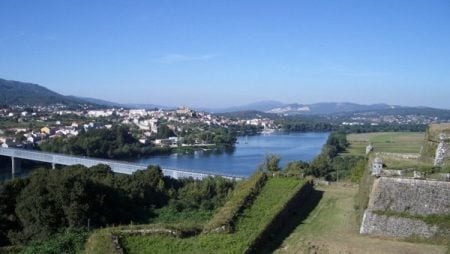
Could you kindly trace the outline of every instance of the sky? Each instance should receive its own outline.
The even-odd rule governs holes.
[[[0,78],[37,83],[62,94],[97,98],[123,103],[144,103],[164,105],[184,105],[198,107],[223,107],[245,104],[263,100],[275,100],[287,103],[352,102],[365,104],[380,103],[413,106],[429,106],[450,109],[450,0],[417,0],[367,0],[363,1],[331,0],[290,1],[210,0],[200,1],[140,0],[41,0],[0,0]]]

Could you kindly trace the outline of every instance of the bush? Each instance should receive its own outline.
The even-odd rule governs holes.
[[[243,209],[251,204],[253,200],[258,194],[264,185],[267,180],[267,175],[262,172],[257,172],[249,179],[238,184],[230,199],[226,203],[208,223],[204,228],[204,232],[211,232],[216,230],[229,232],[233,231],[233,225],[238,215]]]
[[[89,234],[87,231],[73,231],[63,233],[53,236],[50,240],[43,242],[33,242],[23,249],[19,254],[33,254],[37,253],[42,254],[58,254],[62,253],[69,254],[79,254],[83,253],[84,249],[84,244]]]

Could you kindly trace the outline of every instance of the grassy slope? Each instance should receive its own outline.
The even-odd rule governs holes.
[[[243,253],[279,210],[305,182],[294,178],[270,178],[263,188],[251,207],[243,211],[236,224],[236,231],[232,234],[207,234],[183,239],[161,236],[137,236],[123,237],[122,244],[127,252],[131,254],[136,253]]]
[[[373,145],[376,152],[410,153],[419,153],[424,140],[424,133],[406,132],[382,132],[378,133],[371,133],[355,134],[351,134],[347,136],[350,146],[348,150],[349,154],[356,155],[365,155],[365,149],[369,142]]]
[[[323,196],[319,203],[304,221],[298,225],[296,229],[284,241],[274,253],[315,253],[319,254],[324,253],[386,253],[399,254],[430,253],[446,253],[446,246],[430,245],[379,239],[359,235],[359,231],[355,217],[355,212],[353,208],[355,194],[357,190],[353,187],[330,186],[319,188],[319,191],[323,191]]]

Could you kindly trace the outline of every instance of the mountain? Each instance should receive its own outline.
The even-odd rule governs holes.
[[[159,109],[174,109],[178,107],[173,107],[157,105],[153,104],[139,104],[125,103],[123,104],[100,99],[87,97],[69,96],[69,97],[82,101],[98,105],[109,107],[121,108],[140,109],[146,109],[151,110],[156,108]]]
[[[341,103],[325,102],[327,103],[303,104],[289,104],[266,111],[268,113],[272,113],[292,115],[301,114],[314,114],[319,115],[339,113],[346,112],[354,112],[363,111],[380,110],[389,109],[400,106],[393,106],[385,104],[379,104],[365,105],[345,102]]]
[[[388,109],[400,106],[392,106],[385,104],[361,105],[363,104],[350,103],[346,102],[342,103],[327,102],[310,104],[299,104],[297,103],[287,104],[276,101],[263,101],[245,105],[219,109],[204,109],[202,110],[217,113],[226,113],[244,111],[258,111],[268,113],[288,115],[308,114],[311,115],[320,115],[347,112],[353,112]]]
[[[85,102],[80,100],[59,94],[48,89],[42,86],[36,84],[16,81],[0,79],[0,105],[14,105],[43,106],[55,104],[73,105],[80,104],[85,104]]]
[[[148,110],[159,109],[168,110],[175,109],[178,107],[165,106],[161,105],[149,104],[125,104],[124,103],[125,107],[135,109],[146,109]]]
[[[198,108],[199,110],[204,111],[216,113],[225,113],[243,111],[257,111],[264,112],[269,111],[272,109],[285,106],[286,104],[276,101],[270,100],[266,100],[245,105],[229,107],[227,108]]]
[[[95,98],[85,97],[71,96],[67,96],[70,98],[72,98],[79,101],[83,101],[88,103],[100,105],[110,107],[123,107],[125,108],[129,106],[127,106],[123,104],[118,103]]]

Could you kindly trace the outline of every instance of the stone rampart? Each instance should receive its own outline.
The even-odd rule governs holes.
[[[415,236],[416,237],[430,238],[436,235],[448,234],[445,228],[439,228],[437,225],[429,224],[420,219],[430,215],[439,216],[448,216],[450,213],[450,182],[433,181],[412,179],[381,177],[374,182],[368,206],[364,214],[360,230],[360,234],[367,234],[386,237],[397,237],[402,238]]]
[[[450,214],[450,183],[441,181],[433,181],[413,179],[381,177],[374,182],[368,208],[374,211],[384,211],[388,210],[402,213],[405,212],[414,215],[420,215],[424,216],[433,214],[442,215]]]
[[[360,229],[360,234],[368,234],[377,236],[390,237],[396,237],[404,238],[412,236],[419,236],[427,238],[434,236],[435,234],[439,232],[439,228],[434,225],[429,225],[422,221],[418,219],[399,217],[389,216],[385,215],[377,214],[371,211],[366,211],[363,218],[363,222]]]

